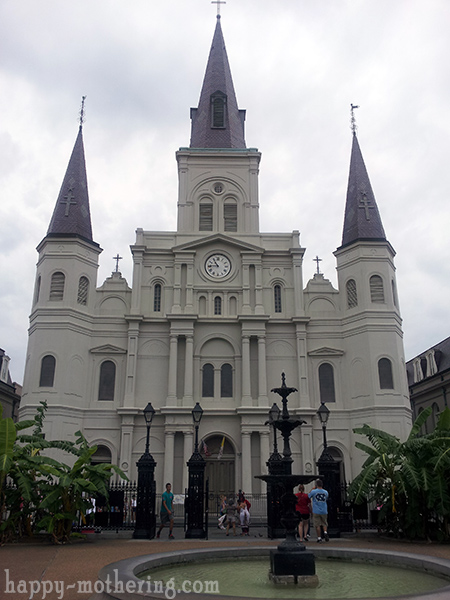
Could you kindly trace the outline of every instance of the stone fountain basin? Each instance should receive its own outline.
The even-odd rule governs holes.
[[[98,576],[98,587],[93,588],[106,590],[92,595],[89,600],[142,600],[146,598],[162,599],[165,595],[157,594],[151,594],[135,591],[115,591],[113,585],[107,585],[107,581],[114,582],[118,579],[122,584],[122,590],[137,590],[141,581],[138,576],[148,570],[159,567],[206,560],[214,560],[219,561],[224,558],[234,558],[267,557],[269,569],[269,560],[270,546],[256,546],[254,547],[211,548],[152,554],[122,560],[108,565],[102,568]],[[321,546],[313,548],[315,556],[324,559],[328,558],[377,564],[387,564],[425,572],[438,576],[450,579],[450,560],[443,559],[421,555],[398,552],[385,552],[377,550],[342,548]],[[446,586],[426,593],[401,596],[402,600],[450,600],[450,583]],[[177,594],[177,597],[191,597],[197,600],[211,600],[219,597],[207,594]],[[240,600],[237,596],[229,596],[221,595],[220,600]],[[378,598],[377,600],[393,600],[391,598]],[[241,600],[259,600],[246,597]]]

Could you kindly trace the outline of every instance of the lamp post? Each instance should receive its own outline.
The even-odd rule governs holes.
[[[137,495],[136,518],[135,529],[132,537],[139,539],[151,539],[155,537],[156,523],[155,503],[156,499],[156,487],[154,479],[154,472],[156,463],[149,451],[150,429],[155,410],[150,402],[149,402],[143,412],[147,430],[145,451],[137,463],[138,472]]]
[[[330,412],[326,404],[322,402],[317,412],[322,427],[323,441],[323,449],[321,455],[316,464],[320,476],[324,483],[324,487],[329,492],[328,507],[328,532],[331,537],[340,537],[340,532],[338,520],[338,516],[341,500],[339,465],[329,451],[327,441],[326,430]]]
[[[195,429],[195,438],[194,451],[190,459],[187,463],[188,469],[188,493],[186,501],[187,529],[186,528],[185,538],[206,538],[206,532],[204,526],[204,473],[206,464],[198,449],[198,432],[203,413],[203,410],[197,401],[192,412],[192,416]]]

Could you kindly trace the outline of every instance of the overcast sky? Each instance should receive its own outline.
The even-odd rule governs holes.
[[[450,137],[450,4],[449,0],[229,0],[221,7],[223,31],[240,108],[247,109],[246,144],[262,151],[260,175],[260,231],[301,231],[301,243],[305,248],[304,285],[315,272],[314,256],[322,258],[321,271],[336,287],[335,249],[340,245],[351,147],[350,104],[357,104],[358,137],[388,239],[396,251],[397,280],[404,328],[405,354],[407,360],[450,335],[450,253],[449,249]],[[135,229],[176,230],[177,176],[175,150],[190,143],[189,107],[197,105],[216,20],[216,7],[207,0],[76,0],[1,0],[0,11],[0,345],[11,358],[11,377],[22,384],[28,323],[35,278],[36,247],[46,233],[78,129],[78,113],[82,95],[87,95],[84,138],[94,239],[102,248],[98,285],[114,270],[113,255],[121,253],[120,269],[131,285],[132,260],[129,246],[135,242]]]

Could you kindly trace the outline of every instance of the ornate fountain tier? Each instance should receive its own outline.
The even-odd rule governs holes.
[[[275,444],[274,452],[268,464],[271,469],[271,474],[255,476],[268,484],[268,489],[281,488],[277,496],[281,501],[281,523],[286,530],[286,538],[278,545],[277,550],[270,550],[270,569],[269,576],[276,583],[285,583],[292,582],[305,587],[315,587],[319,584],[315,569],[315,559],[313,553],[306,550],[305,546],[296,539],[297,528],[299,519],[295,509],[297,499],[294,493],[295,486],[309,483],[318,477],[314,475],[300,475],[292,474],[292,461],[290,445],[291,432],[306,421],[290,418],[287,403],[287,397],[298,389],[286,387],[285,374],[282,372],[282,384],[280,388],[275,388],[271,390],[282,397],[282,405],[281,418],[271,419],[267,422],[273,424]],[[275,430],[280,430],[284,443],[282,458],[278,453],[276,446],[276,435]]]

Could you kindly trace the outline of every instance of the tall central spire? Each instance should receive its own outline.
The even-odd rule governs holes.
[[[191,108],[192,127],[190,148],[246,148],[244,133],[245,110],[239,110],[233,84],[232,77],[221,27],[220,15],[217,15],[217,21],[202,88],[198,108]]]

